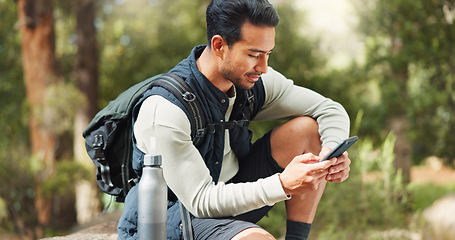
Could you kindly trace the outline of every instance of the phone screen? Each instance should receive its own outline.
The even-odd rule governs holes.
[[[327,160],[332,158],[341,156],[344,152],[358,140],[358,136],[354,136],[344,140],[338,145],[328,154],[324,157],[321,161]]]

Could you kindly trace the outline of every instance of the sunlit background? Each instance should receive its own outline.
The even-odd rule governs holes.
[[[350,177],[344,184],[328,184],[317,213],[309,239],[454,239],[455,145],[455,31],[455,0],[449,0],[318,0],[271,0],[282,18],[277,28],[276,49],[270,57],[270,65],[300,85],[314,90],[342,104],[351,117],[351,135],[359,135],[359,141],[348,151],[352,162]],[[0,239],[34,239],[64,235],[104,222],[111,223],[110,239],[115,239],[115,223],[123,207],[122,203],[114,203],[111,196],[101,193],[96,185],[94,165],[86,154],[81,133],[96,112],[130,86],[156,74],[166,72],[189,54],[193,46],[206,43],[204,13],[209,0],[118,0],[54,1],[36,0],[36,8],[20,9],[25,0],[12,1],[0,0],[0,133]],[[281,240],[285,230],[284,204],[278,204],[260,224]],[[276,126],[277,122],[261,122],[250,125],[256,137]],[[28,20],[18,18],[26,12],[31,14]],[[42,29],[55,28],[55,35]],[[107,214],[100,216],[100,212],[108,206]]]
[[[361,38],[356,30],[359,19],[354,8],[349,0],[324,0],[322,1],[298,1],[296,5],[302,13],[302,18],[307,19],[306,25],[302,26],[302,32],[305,34],[317,35],[320,39],[319,46],[322,52],[330,57],[328,65],[334,68],[346,68],[354,61],[363,62],[363,51],[364,45]]]

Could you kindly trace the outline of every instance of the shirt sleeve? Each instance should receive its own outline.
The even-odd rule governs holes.
[[[322,146],[334,147],[340,142],[349,136],[350,126],[350,120],[348,115],[342,105],[311,90],[294,84],[292,80],[288,79],[278,72],[269,67],[268,72],[262,76],[265,90],[265,104],[257,115],[254,120],[270,120],[287,119],[299,116],[308,116],[316,119],[319,125],[319,133],[321,137]]]
[[[191,141],[190,132],[190,123],[185,113],[177,106],[160,96],[151,96],[144,101],[140,109],[139,114],[134,126],[134,133],[138,148],[146,153],[150,153],[150,139],[153,135],[156,139],[156,152],[162,156],[163,162],[162,166],[165,179],[169,187],[192,214],[198,217],[218,217],[233,216],[268,205],[288,199],[282,188],[278,174],[253,182],[248,183],[226,184],[222,182],[215,184],[200,154]]]

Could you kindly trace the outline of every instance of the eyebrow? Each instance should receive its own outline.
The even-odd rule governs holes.
[[[266,51],[258,49],[249,49],[249,51],[259,53],[269,54],[270,53],[274,50],[275,47],[273,47],[270,51]]]

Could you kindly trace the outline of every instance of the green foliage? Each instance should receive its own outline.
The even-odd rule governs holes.
[[[455,183],[449,183],[445,185],[437,185],[432,183],[426,184],[421,184],[411,183],[408,187],[412,197],[412,206],[413,211],[418,213],[431,206],[435,200],[439,199],[443,197],[448,194],[455,193]]]
[[[97,24],[99,31],[99,41],[102,46],[100,68],[101,106],[105,106],[109,100],[114,99],[118,94],[134,84],[154,75],[167,72],[179,62],[187,57],[193,47],[207,42],[205,35],[205,4],[209,2],[203,0],[193,1],[178,0],[168,1],[151,1],[142,0],[133,2],[113,1],[107,1],[103,7],[103,12]]]
[[[451,147],[455,142],[455,136],[449,133],[454,131],[455,125],[451,124],[455,115],[455,95],[453,90],[455,86],[455,57],[453,45],[455,38],[454,17],[454,1],[397,0],[399,1],[353,1],[359,9],[358,13],[361,19],[359,29],[364,34],[366,45],[366,62],[365,69],[369,77],[378,83],[381,91],[381,108],[386,109],[380,112],[384,120],[389,120],[398,115],[407,115],[410,125],[409,138],[413,143],[414,160],[418,161],[429,155],[435,155],[450,160],[455,158],[455,150]]]
[[[5,217],[0,219],[0,226],[10,231],[21,231],[21,224],[26,224],[22,228],[26,226],[37,226],[37,221],[34,207],[35,187],[35,182],[34,173],[30,166],[30,160],[23,155],[27,153],[26,146],[23,145],[19,146],[15,145],[12,152],[2,148],[0,151],[0,197],[5,204],[5,209],[0,209],[1,214],[0,215]]]
[[[413,142],[413,153],[417,160],[431,154],[440,156],[450,160],[455,158],[455,140],[453,118],[455,114],[455,57],[453,45],[455,38],[455,26],[449,15],[454,13],[454,0],[423,0],[369,1],[353,0],[361,10],[357,13],[361,16],[359,29],[364,35],[366,51],[366,65],[354,65],[344,70],[325,70],[326,58],[318,51],[317,36],[304,35],[299,31],[305,22],[290,0],[275,4],[282,18],[277,28],[276,48],[270,59],[270,65],[300,85],[313,89],[343,104],[353,119],[364,119],[359,124],[354,123],[355,132],[362,138],[350,153],[353,161],[350,180],[341,184],[329,184],[321,202],[314,228],[320,232],[319,238],[358,239],[365,235],[370,225],[376,228],[403,226],[403,219],[413,200],[412,209],[419,211],[432,201],[427,193],[447,191],[438,187],[410,185],[413,199],[408,198],[408,191],[400,182],[400,174],[393,171],[392,134],[385,141],[387,122],[398,115],[406,115],[412,124],[408,136]],[[158,73],[166,72],[189,54],[193,46],[206,43],[204,12],[209,0],[188,1],[184,0],[146,0],[129,1],[107,0],[100,2],[96,23],[100,54],[100,107],[130,86]],[[0,197],[9,214],[20,216],[32,227],[35,223],[33,200],[37,183],[34,174],[42,168],[35,159],[28,156],[27,108],[20,54],[20,38],[17,28],[17,5],[5,0],[0,1],[0,133]],[[56,54],[59,69],[66,83],[49,91],[49,101],[54,104],[51,111],[54,118],[48,129],[61,132],[71,129],[73,104],[83,104],[72,86],[76,47],[74,8],[72,1],[57,1],[54,15],[56,24]],[[42,183],[47,194],[59,194],[74,180],[85,176],[85,170],[76,164],[65,160],[57,165],[55,175]],[[278,204],[262,222],[276,237],[283,233],[284,205]],[[281,122],[252,123],[256,138]],[[14,228],[15,220],[0,211],[0,223],[10,230]],[[379,177],[369,180],[371,170],[379,171]]]
[[[286,220],[285,207],[285,203],[283,202],[279,202],[269,211],[268,216],[262,218],[257,224],[265,229],[276,238],[278,238],[283,235],[284,237],[286,225],[285,227]]]
[[[303,15],[294,7],[294,1],[285,1],[275,6],[280,16],[280,21],[276,29],[276,47],[270,56],[269,65],[276,70],[282,72],[286,77],[294,80],[297,85],[308,87],[312,88],[313,77],[318,74],[324,66],[325,60],[323,56],[318,52],[317,41],[317,36],[303,35],[300,30],[305,23],[304,15]]]
[[[0,0],[0,88],[0,133],[0,151],[6,150],[8,146],[13,146],[19,141],[26,141],[27,133],[26,125],[23,106],[25,98],[25,90],[22,71],[20,44],[20,38],[17,30],[14,26],[17,18],[17,5],[5,0]]]
[[[32,232],[38,225],[35,206],[36,188],[39,187],[42,195],[45,199],[64,199],[68,196],[72,195],[74,191],[74,184],[81,179],[92,179],[93,174],[82,165],[75,161],[65,160],[59,161],[56,165],[54,170],[49,166],[45,166],[42,161],[38,157],[26,158],[27,150],[19,152],[5,152],[0,157],[0,180],[1,184],[0,193],[0,198],[4,204],[0,205],[4,205],[0,210],[0,222],[3,229],[0,230],[15,231],[20,234],[25,234],[24,229],[28,229]],[[73,212],[69,209],[64,209],[66,213]],[[53,221],[57,225],[62,224],[58,221]],[[54,210],[58,210],[59,206],[54,206]],[[21,149],[17,147],[14,149]]]
[[[347,181],[340,183],[328,183],[319,205],[312,229],[311,237],[319,239],[372,239],[371,237],[376,232],[394,228],[401,228],[405,229],[408,227],[406,217],[410,212],[411,203],[414,201],[418,202],[424,200],[424,194],[419,194],[413,198],[409,198],[411,192],[418,191],[419,187],[412,187],[410,192],[402,183],[400,172],[395,170],[393,166],[394,155],[393,150],[396,138],[391,132],[380,149],[375,149],[371,140],[365,139],[360,139],[350,152],[350,157],[352,161],[350,175]],[[286,218],[284,203],[279,203],[270,211],[269,216],[262,219],[259,224],[277,237],[284,235]],[[436,195],[441,195],[443,191],[435,189]],[[432,196],[433,200],[438,196]],[[424,207],[428,206],[428,201]],[[377,237],[373,239],[383,239]]]
[[[406,223],[405,219],[407,212],[407,205],[409,201],[407,198],[408,192],[401,182],[401,174],[395,171],[393,164],[394,155],[393,152],[393,147],[395,140],[394,134],[390,134],[380,149],[374,150],[372,142],[364,139],[359,141],[351,152],[350,157],[352,161],[350,176],[346,182],[340,184],[336,183],[328,183],[324,194],[319,205],[314,226],[314,231],[318,234],[318,238],[325,239],[365,239],[370,230],[380,230],[392,228],[406,228]],[[378,176],[371,176],[369,172],[377,168]]]
[[[76,114],[76,110],[79,106],[88,104],[84,97],[71,83],[59,82],[47,88],[44,99],[44,108],[42,107],[34,109],[36,116],[43,117],[38,120],[44,127],[46,131],[57,135],[72,131],[74,119]]]
[[[36,218],[33,214],[34,182],[33,176],[27,167],[28,163],[28,158],[24,158],[24,154],[28,153],[27,146],[27,123],[24,105],[25,93],[20,54],[20,38],[15,25],[17,21],[17,4],[12,4],[10,1],[0,0],[0,110],[0,154],[0,201],[2,202],[0,210],[0,223],[1,229],[13,230],[18,228],[15,216],[21,217],[25,223],[33,226],[36,222]]]
[[[62,196],[68,193],[69,189],[73,189],[75,183],[81,180],[87,180],[92,179],[93,173],[82,164],[72,160],[62,160],[57,163],[55,171],[53,171],[52,175],[43,182],[41,186],[44,196],[50,197],[57,196]]]

